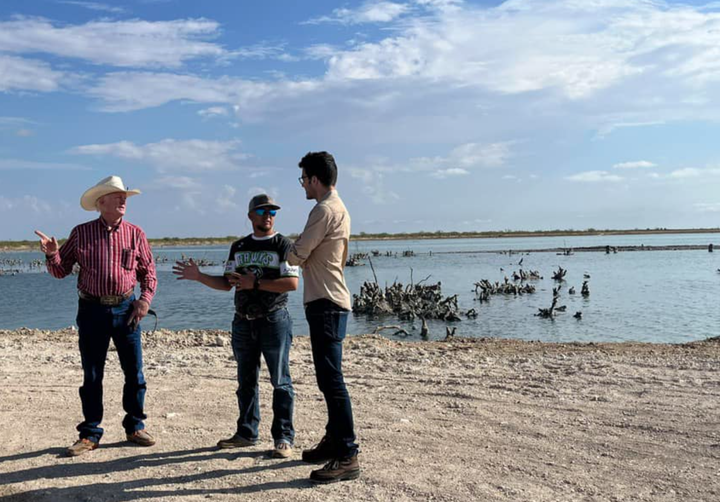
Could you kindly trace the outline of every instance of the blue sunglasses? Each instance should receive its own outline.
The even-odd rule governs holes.
[[[275,217],[277,213],[277,210],[273,209],[258,208],[260,209],[254,209],[254,213],[259,216],[264,216],[267,214],[272,217]]]

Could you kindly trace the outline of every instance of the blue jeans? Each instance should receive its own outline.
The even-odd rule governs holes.
[[[261,355],[265,358],[273,388],[273,420],[270,432],[275,441],[285,441],[293,445],[295,433],[293,422],[294,399],[295,395],[289,369],[289,354],[292,342],[292,322],[287,310],[283,308],[270,313],[267,317],[250,320],[245,320],[236,315],[232,325],[232,346],[237,364],[237,375],[238,383],[237,396],[240,415],[237,422],[237,433],[242,437],[251,441],[258,440],[258,428],[260,420],[259,393],[258,385]]]
[[[342,372],[342,343],[345,337],[349,312],[328,300],[321,299],[306,304],[305,309],[310,332],[312,351],[318,387],[324,395],[328,412],[328,421],[326,425],[326,437],[338,458],[345,458],[356,455],[358,450],[354,428],[351,400],[345,384]]]
[[[103,416],[103,382],[105,363],[111,338],[116,348],[125,379],[122,402],[126,414],[122,422],[125,431],[130,434],[145,427],[143,422],[147,417],[143,412],[146,383],[142,369],[141,330],[139,324],[133,329],[126,324],[133,309],[132,304],[135,299],[134,295],[116,307],[106,306],[80,299],[76,318],[79,334],[79,343],[83,372],[83,384],[79,390],[82,406],[84,421],[77,426],[81,438],[86,438],[99,443],[104,431],[100,426]]]

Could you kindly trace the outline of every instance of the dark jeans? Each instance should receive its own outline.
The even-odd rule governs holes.
[[[82,386],[79,390],[82,406],[84,421],[77,426],[80,437],[99,442],[104,432],[100,426],[103,416],[103,380],[105,364],[110,341],[113,340],[125,378],[122,402],[126,414],[122,422],[126,433],[132,433],[145,427],[143,421],[148,417],[143,413],[146,384],[142,369],[141,329],[139,325],[133,330],[126,324],[132,311],[132,303],[135,299],[134,295],[116,307],[106,306],[80,299],[78,308],[77,321],[79,336],[79,346],[84,377]]]
[[[271,433],[275,441],[286,441],[293,445],[295,433],[293,424],[294,392],[289,370],[289,354],[292,341],[292,322],[287,310],[283,307],[264,318],[245,321],[236,315],[232,327],[232,345],[237,365],[238,390],[237,395],[240,415],[237,424],[237,433],[244,438],[253,441],[257,440],[260,419],[259,392],[258,385],[261,355],[265,358],[273,388],[273,418]]]
[[[342,373],[342,342],[345,337],[349,312],[328,300],[321,299],[306,304],[305,310],[310,332],[312,351],[318,386],[324,396],[328,411],[328,421],[326,425],[326,437],[338,458],[346,458],[357,454],[358,448],[355,435],[351,402]]]

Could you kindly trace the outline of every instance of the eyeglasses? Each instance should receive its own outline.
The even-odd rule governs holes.
[[[304,181],[305,179],[309,179],[309,177],[302,175],[304,176],[299,177],[298,180],[301,186],[304,185]]]
[[[272,217],[276,217],[277,211],[278,210],[272,209],[259,208],[254,210],[254,213],[259,216],[265,216],[266,214]]]

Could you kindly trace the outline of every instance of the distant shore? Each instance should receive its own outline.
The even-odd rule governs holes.
[[[489,239],[512,238],[546,237],[596,236],[678,234],[720,234],[720,228],[677,229],[657,228],[655,229],[634,229],[628,230],[608,229],[604,230],[596,229],[577,230],[519,231],[456,232],[379,233],[373,234],[363,232],[351,236],[352,241],[364,241],[377,240],[382,241],[405,240],[458,239]],[[170,237],[149,239],[150,244],[153,248],[174,247],[180,246],[187,247],[200,247],[220,245],[229,245],[241,236],[227,236],[225,237],[192,237],[186,238]],[[39,249],[39,243],[35,240],[25,240],[21,241],[0,241],[0,252],[15,251],[27,251]],[[289,239],[297,238],[297,234],[288,234]],[[66,240],[60,239],[61,244]]]

